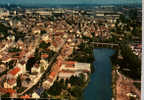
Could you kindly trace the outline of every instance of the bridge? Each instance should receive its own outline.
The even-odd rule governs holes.
[[[91,43],[87,43],[92,45],[95,46],[103,46],[101,47],[105,46],[116,47],[120,46],[118,45],[120,44],[112,43],[108,43],[96,42],[89,42]]]

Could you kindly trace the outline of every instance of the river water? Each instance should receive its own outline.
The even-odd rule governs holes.
[[[84,100],[111,100],[112,94],[112,87],[111,89],[112,83],[112,66],[110,58],[110,56],[111,56],[116,52],[112,49],[104,48],[97,48],[93,50],[94,54],[95,61],[94,62],[95,71],[90,77],[90,81],[87,87],[85,88],[84,93]]]

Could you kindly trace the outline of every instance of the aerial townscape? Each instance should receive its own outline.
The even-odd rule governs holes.
[[[118,5],[78,5],[53,7],[54,6],[46,7],[26,7],[19,5],[11,5],[0,5],[0,96],[3,98],[21,98],[25,99],[32,98],[45,98],[67,100],[112,100],[140,100],[141,75],[142,31],[142,8],[138,5],[122,6]],[[105,98],[105,96],[112,99],[97,99],[99,98]]]

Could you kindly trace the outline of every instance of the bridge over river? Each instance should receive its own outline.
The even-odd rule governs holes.
[[[105,47],[103,46],[110,47],[108,46],[113,47],[119,47],[119,44],[113,43],[109,43],[97,42],[91,42],[87,44],[89,44],[95,46],[99,47],[97,46]]]

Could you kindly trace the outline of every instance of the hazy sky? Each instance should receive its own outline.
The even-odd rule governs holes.
[[[9,4],[7,3],[14,4],[28,4],[32,5],[45,4],[79,4],[86,3],[93,4],[91,3],[100,4],[110,4],[115,3],[113,4],[118,4],[123,3],[121,4],[125,3],[123,4],[131,3],[129,4],[134,3],[138,4],[142,2],[142,0],[0,0],[0,4]]]

